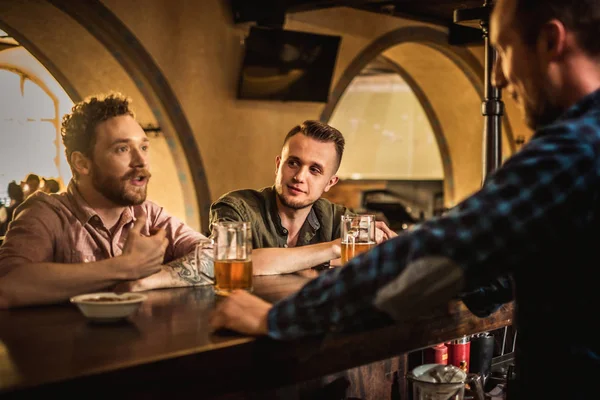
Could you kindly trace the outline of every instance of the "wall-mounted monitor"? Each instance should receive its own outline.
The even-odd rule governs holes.
[[[341,37],[286,30],[257,27],[251,27],[249,34],[246,39],[243,62],[238,85],[238,99],[244,99],[320,102],[327,102]]]

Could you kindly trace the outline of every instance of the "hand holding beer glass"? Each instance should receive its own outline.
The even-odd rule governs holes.
[[[359,254],[367,251],[376,246],[376,236],[375,215],[371,214],[363,214],[361,215],[343,215],[341,218],[341,260],[342,264],[346,264],[349,260]]]
[[[240,289],[252,291],[252,277],[253,273],[251,255],[252,248],[251,227],[250,222],[219,222],[214,225],[212,230],[214,238],[214,274],[215,278],[214,287],[216,294],[226,296],[236,289]]]

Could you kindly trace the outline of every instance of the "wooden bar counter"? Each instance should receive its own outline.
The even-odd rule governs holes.
[[[298,385],[368,364],[396,358],[401,354],[468,334],[496,329],[512,323],[512,304],[507,305],[488,318],[480,319],[471,314],[461,302],[454,302],[428,315],[397,325],[365,332],[348,334],[332,333],[321,337],[291,342],[277,342],[264,338],[258,339],[232,334],[214,334],[209,331],[208,316],[216,301],[211,287],[149,290],[148,297],[137,313],[121,323],[99,324],[88,322],[72,303],[0,311],[0,398],[30,398],[38,396],[74,394],[95,397],[163,398],[172,395],[192,394],[196,398],[243,399],[248,398],[265,399],[282,387]],[[311,278],[303,275],[292,275],[255,277],[255,294],[269,301],[273,302],[297,290]]]

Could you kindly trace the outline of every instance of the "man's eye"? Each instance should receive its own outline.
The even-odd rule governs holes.
[[[314,167],[310,169],[312,173],[316,174],[320,174],[321,170],[320,172],[320,169]]]
[[[149,146],[147,145],[145,145],[141,147],[143,151],[147,151],[149,150]]]
[[[299,164],[295,161],[289,161],[288,164],[290,166],[296,166]]]
[[[125,152],[129,149],[128,148],[127,146],[122,146],[117,148],[117,152]]]

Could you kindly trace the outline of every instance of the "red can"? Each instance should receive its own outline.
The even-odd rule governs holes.
[[[466,372],[469,372],[470,346],[470,342],[469,337],[465,336],[461,338],[447,343],[446,344],[448,351],[448,363],[462,369]]]
[[[445,364],[444,365],[448,364],[448,350],[447,346],[443,343],[442,343],[435,346],[425,349],[424,356],[425,363]]]

